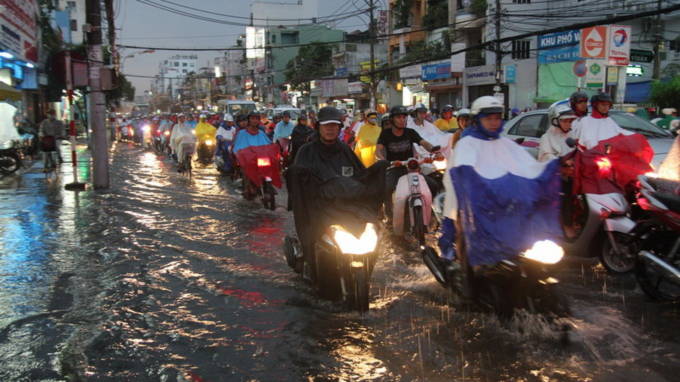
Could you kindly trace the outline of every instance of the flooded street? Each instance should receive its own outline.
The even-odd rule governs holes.
[[[345,311],[339,305],[317,299],[309,286],[287,266],[280,248],[285,235],[293,231],[292,216],[285,209],[285,191],[277,197],[277,211],[263,210],[261,203],[245,201],[230,180],[219,176],[213,166],[195,169],[192,180],[178,173],[170,160],[126,143],[118,143],[112,150],[111,190],[104,192],[65,192],[62,185],[71,181],[70,166],[64,165],[58,178],[46,178],[38,163],[21,175],[0,179],[0,380],[221,381],[512,381],[674,381],[680,372],[679,306],[648,302],[631,277],[608,277],[591,261],[571,259],[559,273],[574,314],[570,345],[562,345],[549,325],[534,316],[519,317],[510,325],[501,325],[494,316],[455,304],[449,293],[439,286],[415,253],[388,244],[375,269],[372,280],[370,312],[363,316]],[[89,179],[85,158],[79,176]]]

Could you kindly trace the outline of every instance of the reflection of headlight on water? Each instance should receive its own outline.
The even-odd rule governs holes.
[[[528,250],[521,255],[525,258],[540,262],[546,264],[556,264],[564,257],[564,250],[557,244],[549,240],[543,240],[535,243],[532,248]]]
[[[378,239],[377,233],[373,224],[371,223],[367,223],[364,231],[359,238],[356,237],[347,231],[341,226],[337,225],[332,226],[333,234],[333,238],[344,254],[348,254],[361,255],[370,253],[374,251],[376,247]]]
[[[432,162],[437,171],[441,171],[446,169],[447,164],[446,160],[436,160]]]

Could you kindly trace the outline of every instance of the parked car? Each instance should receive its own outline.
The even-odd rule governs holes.
[[[524,113],[519,115],[506,123],[502,134],[511,139],[516,141],[527,149],[534,157],[538,157],[538,150],[541,136],[546,132],[549,127],[548,114],[548,109],[542,109]],[[644,135],[654,150],[655,154],[652,163],[656,168],[666,156],[670,149],[673,143],[673,135],[668,131],[660,128],[636,116],[626,112],[613,110],[610,113],[611,118],[624,129]]]

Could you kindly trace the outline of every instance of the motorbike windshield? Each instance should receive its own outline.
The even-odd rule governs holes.
[[[659,177],[676,181],[680,181],[680,135],[674,141],[673,145],[670,150],[666,157],[659,167],[658,173]]]

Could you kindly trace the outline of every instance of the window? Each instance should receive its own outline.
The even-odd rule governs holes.
[[[188,64],[185,62],[183,63],[182,64],[183,67],[187,67]]]
[[[277,35],[273,34],[271,36],[271,43],[274,44],[276,43],[276,36]]]
[[[547,116],[543,114],[535,114],[524,117],[515,124],[508,134],[526,137],[540,138],[546,130],[543,126],[545,124],[544,119],[547,119]]]
[[[512,59],[528,59],[530,55],[530,40],[512,40]]]
[[[669,50],[677,52],[680,51],[680,39],[676,39],[674,40],[670,40],[669,43]]]
[[[513,3],[516,4],[531,4],[531,0],[513,0]]]
[[[174,67],[179,67],[179,62],[174,62]]]
[[[187,71],[188,70],[184,69],[183,68],[182,73],[187,73]]]
[[[70,8],[75,9],[76,7],[76,2],[74,1],[67,1],[67,8]]]
[[[78,30],[77,26],[78,26],[77,20],[73,19],[71,19],[70,22],[70,27],[71,31],[76,31]]]
[[[281,33],[281,43],[284,44],[298,44],[299,42],[299,34],[296,30],[295,32],[287,32]]]

